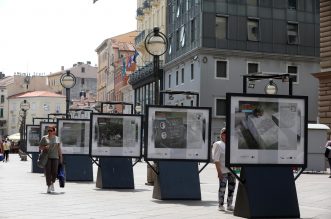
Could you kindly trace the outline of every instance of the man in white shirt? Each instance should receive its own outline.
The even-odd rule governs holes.
[[[226,186],[228,182],[227,210],[232,212],[234,208],[232,204],[233,200],[233,197],[236,184],[236,180],[234,176],[225,166],[225,150],[226,134],[226,130],[224,127],[220,132],[220,136],[221,140],[214,143],[213,146],[212,153],[214,161],[218,175],[219,181],[219,188],[218,195],[219,205],[218,209],[221,211],[225,211],[224,203],[224,199],[226,187]]]

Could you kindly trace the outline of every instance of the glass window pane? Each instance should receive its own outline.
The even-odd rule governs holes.
[[[292,76],[293,80],[293,82],[297,82],[297,78],[298,68],[297,66],[288,66],[288,73]]]
[[[225,116],[226,114],[226,100],[222,99],[217,99],[216,104],[216,115],[219,116]]]
[[[225,78],[227,77],[227,62],[225,61],[217,61],[217,66],[216,66],[217,68],[216,75],[217,73],[216,77],[220,77]]]
[[[226,39],[227,37],[227,18],[225,17],[221,17],[217,16],[216,19],[216,25],[215,30],[216,38],[219,39]]]
[[[258,72],[258,64],[256,63],[248,63],[248,74],[253,74]]]
[[[247,23],[247,28],[248,40],[254,41],[258,41],[259,39],[259,24],[258,20],[248,20]]]
[[[290,44],[297,44],[299,43],[298,30],[298,24],[290,23],[289,22],[287,26],[288,42]]]

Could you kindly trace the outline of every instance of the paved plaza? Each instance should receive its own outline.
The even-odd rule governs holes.
[[[152,198],[153,187],[145,185],[147,172],[146,163],[142,162],[134,166],[134,170],[135,190],[119,189],[115,190],[101,189],[96,188],[95,181],[97,170],[96,165],[94,168],[94,182],[66,182],[65,188],[59,188],[57,181],[54,194],[46,194],[45,178],[42,173],[31,173],[31,160],[25,161],[20,161],[18,154],[10,154],[10,161],[7,163],[0,162],[0,218],[13,218],[17,219],[22,218],[84,218],[88,219],[97,218],[173,218],[239,218],[232,215],[232,212],[221,212],[217,210],[217,199],[218,181],[213,164],[209,164],[200,174],[201,191],[202,201],[167,201],[157,200]],[[331,219],[331,178],[328,178],[328,173],[303,173],[296,182],[298,196],[300,208],[301,218]]]

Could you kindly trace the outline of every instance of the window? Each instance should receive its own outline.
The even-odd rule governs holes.
[[[180,42],[180,32],[178,29],[176,32],[176,50],[180,49],[179,48]]]
[[[295,10],[297,9],[297,1],[295,0],[288,0],[288,9]]]
[[[81,85],[84,85],[85,83],[85,78],[81,78]]]
[[[85,73],[85,67],[82,67],[81,70],[82,73]]]
[[[194,65],[192,62],[191,67],[191,80],[195,79],[194,78]]]
[[[192,19],[191,22],[191,42],[194,42],[195,40],[195,31],[196,33],[195,28],[195,19]]]
[[[227,37],[227,19],[226,17],[216,16],[216,25],[215,29],[216,39],[226,39]]]
[[[176,72],[176,86],[178,86],[179,82],[179,74],[177,70]]]
[[[259,20],[253,19],[249,19],[247,22],[247,32],[248,40],[253,41],[259,41]]]
[[[298,66],[296,66],[290,65],[292,66],[288,66],[287,69],[287,73],[291,75],[289,76],[292,76],[293,80],[293,82],[298,82],[297,78],[298,74]]]
[[[184,84],[184,76],[185,78],[184,72],[184,68],[182,68],[181,71],[181,83]]]
[[[216,61],[216,77],[219,78],[227,78],[227,61]]]
[[[2,107],[0,110],[0,118],[3,118],[3,113],[4,109]]]
[[[172,49],[172,37],[171,36],[167,39],[169,39],[169,47],[168,54],[171,55]]]
[[[296,23],[288,23],[287,26],[288,43],[289,44],[297,44],[299,43],[298,28],[298,24]]]
[[[180,42],[179,42],[181,47],[184,47],[185,45],[185,26],[182,26],[180,29]]]
[[[171,88],[171,74],[169,74],[168,79],[168,88]]]
[[[226,116],[226,100],[224,99],[216,99],[216,116]]]
[[[1,103],[4,103],[5,101],[4,95],[1,95]]]
[[[248,63],[248,74],[254,74],[258,72],[259,72],[259,64],[257,63]]]

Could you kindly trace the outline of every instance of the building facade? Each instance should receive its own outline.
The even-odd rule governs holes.
[[[19,132],[19,130],[22,120],[23,113],[21,109],[21,105],[24,100],[28,103],[30,107],[26,112],[26,124],[33,124],[33,118],[48,118],[48,114],[59,113],[65,113],[66,100],[64,95],[57,94],[53,92],[45,91],[31,91],[13,95],[8,97],[8,109],[9,113],[8,118],[8,135],[14,134]]]
[[[243,75],[260,73],[273,74],[289,73],[294,78],[293,95],[301,95],[308,96],[309,100],[308,118],[310,122],[316,122],[317,118],[318,82],[310,73],[319,72],[319,1],[315,0],[300,1],[296,0],[253,0],[241,1],[219,0],[192,1],[184,0],[168,0],[167,5],[167,19],[166,32],[169,39],[169,49],[166,55],[166,60],[163,84],[165,90],[180,91],[194,91],[200,94],[200,106],[212,107],[212,140],[216,140],[220,128],[225,126],[226,93],[230,92],[243,93]],[[188,98],[184,96],[177,95],[172,98],[165,99],[165,104],[174,105],[196,105],[196,99]],[[264,93],[264,88],[268,81],[260,81],[255,84],[254,88],[247,88],[247,93]],[[279,90],[278,94],[288,94],[288,84],[281,81],[275,81]]]
[[[65,71],[70,71],[76,78],[76,83],[74,87],[70,89],[70,99],[80,100],[82,96],[86,97],[88,95],[96,98],[97,92],[97,67],[92,66],[90,60],[85,63],[81,62],[74,63],[71,68],[65,69],[62,65],[61,71],[53,73],[47,76],[48,82],[48,86],[51,87],[52,91],[59,94],[66,95],[66,89],[61,85],[60,80],[61,76],[67,72]]]
[[[320,61],[321,71],[313,75],[319,79],[319,93],[318,110],[318,114],[319,122],[327,125],[331,128],[331,46],[330,42],[331,38],[331,1],[325,0],[320,0],[320,53],[321,63]]]
[[[99,45],[95,51],[97,52],[99,65],[98,69],[97,100],[100,102],[117,102],[121,101],[132,102],[133,91],[131,86],[128,86],[127,82],[130,74],[136,69],[136,63],[132,60],[135,53],[134,40],[137,35],[137,31],[132,31],[127,33],[112,37],[105,40]],[[114,109],[118,112],[122,111],[121,105],[117,105]]]
[[[144,110],[144,106],[147,104],[155,104],[155,78],[153,75],[153,62],[152,64],[153,57],[146,51],[145,44],[145,39],[148,34],[152,32],[154,27],[160,27],[160,32],[165,33],[166,29],[166,1],[158,0],[137,0],[137,29],[139,33],[135,39],[135,46],[139,54],[137,58],[137,64],[138,68],[130,77],[129,82],[132,86],[134,90],[134,95],[135,99],[133,103],[141,105],[143,114]],[[164,60],[164,56],[160,56],[160,66],[162,67]]]

